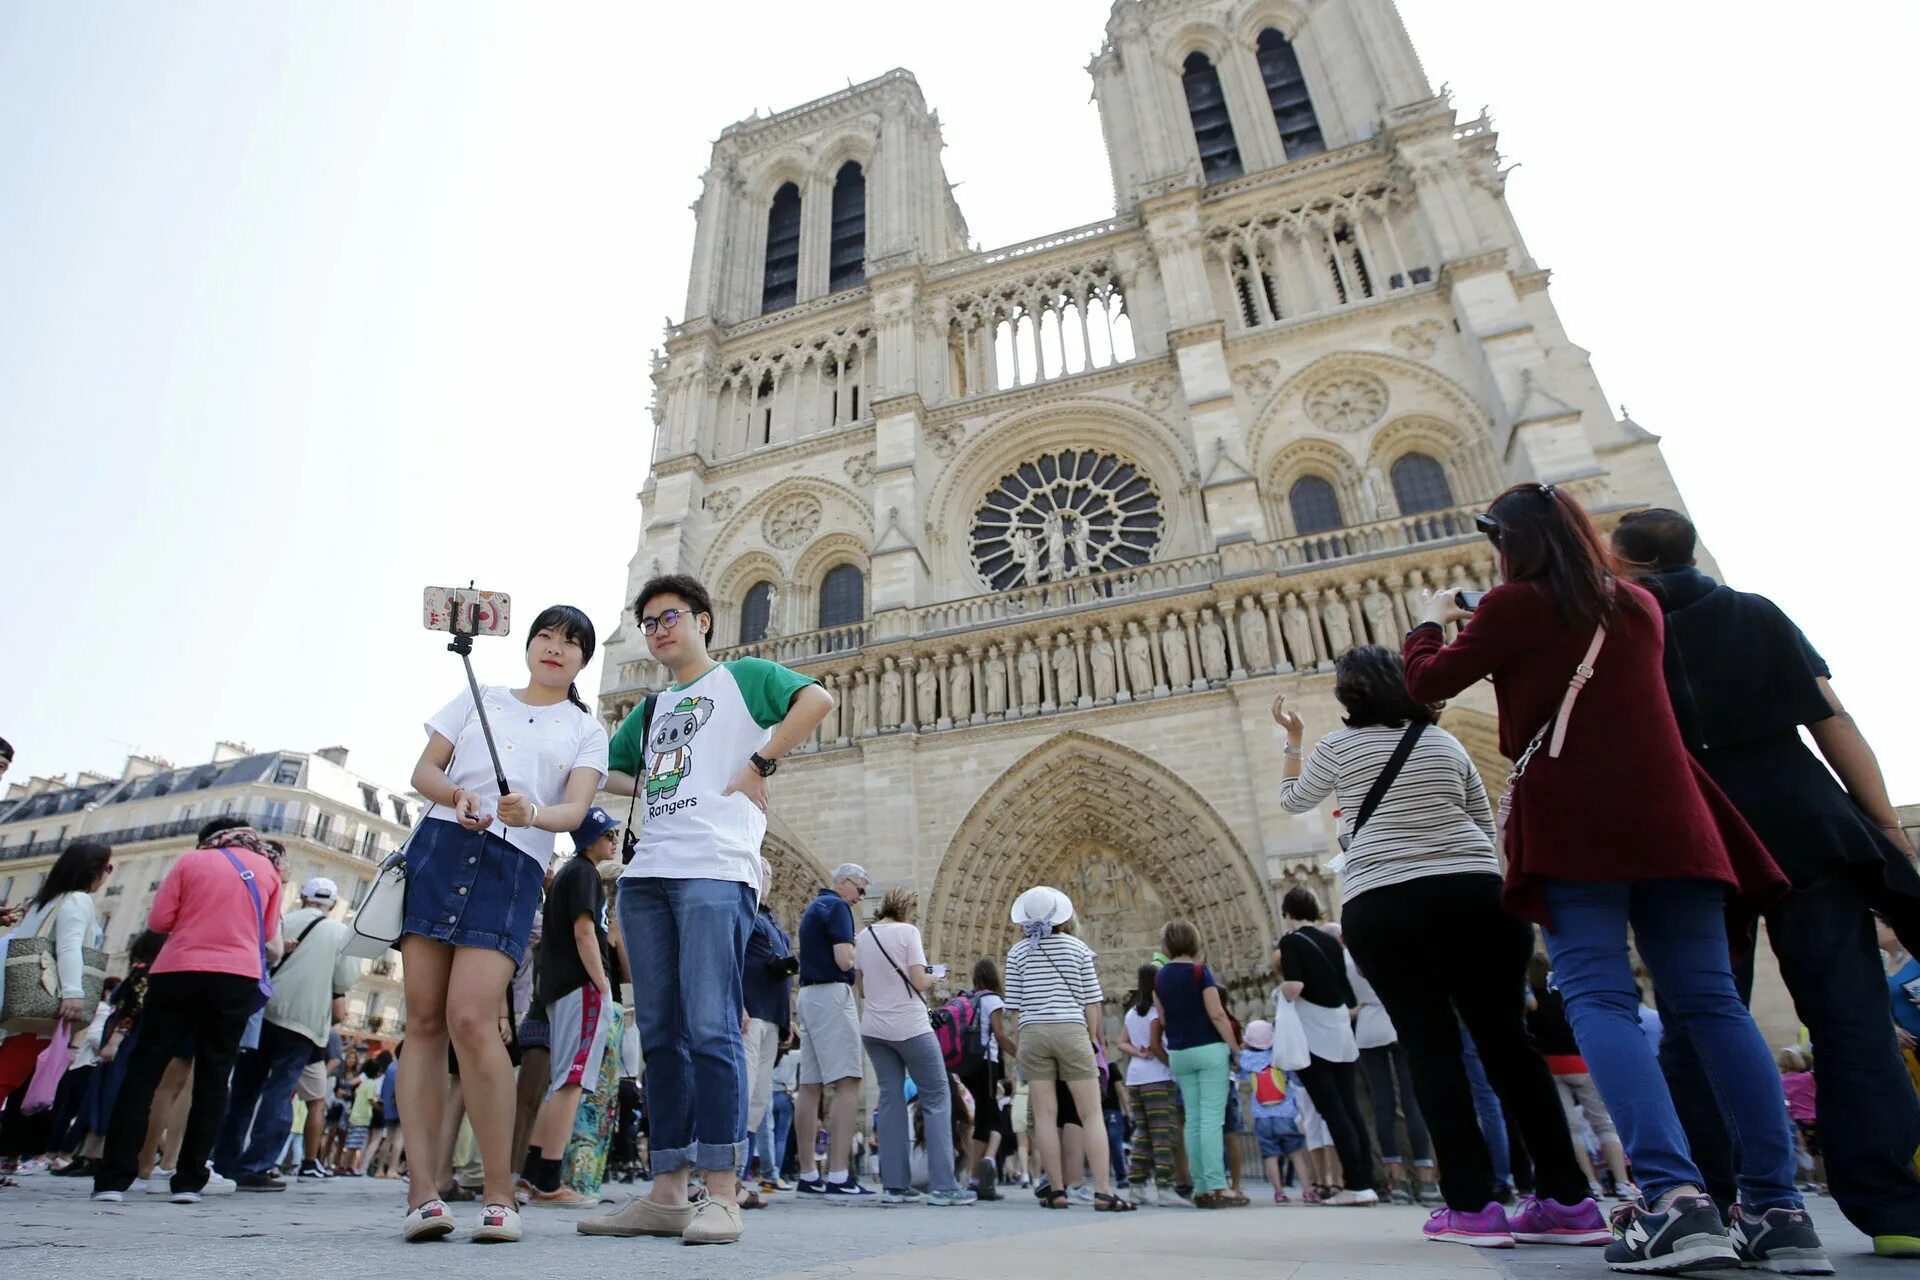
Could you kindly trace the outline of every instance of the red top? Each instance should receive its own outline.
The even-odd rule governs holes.
[[[261,976],[261,914],[257,914],[245,881],[220,849],[194,849],[182,855],[163,880],[149,914],[148,926],[169,936],[150,972],[155,975],[186,971],[230,974],[256,978]],[[279,937],[282,887],[278,873],[266,859],[247,849],[230,850],[252,872],[263,907],[266,940]]]
[[[1537,751],[1517,787],[1505,832],[1507,908],[1545,925],[1544,882],[1552,879],[1595,882],[1701,878],[1729,884],[1739,907],[1757,912],[1783,896],[1790,885],[1757,837],[1684,746],[1669,700],[1664,673],[1664,620],[1656,601],[1640,587],[1621,582],[1624,598],[1571,717],[1560,757]],[[1520,581],[1495,587],[1451,645],[1435,626],[1417,627],[1403,645],[1408,689],[1422,703],[1453,698],[1477,680],[1491,675],[1498,699],[1500,751],[1515,760],[1537,729],[1550,723],[1594,634],[1585,624],[1567,625],[1540,584]]]

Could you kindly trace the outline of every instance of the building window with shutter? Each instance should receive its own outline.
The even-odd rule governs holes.
[[[1196,52],[1186,58],[1183,70],[1183,82],[1205,182],[1210,183],[1238,176],[1244,172],[1218,71],[1204,53]]]
[[[801,195],[798,187],[789,181],[776,192],[769,209],[762,302],[762,313],[776,311],[794,305],[797,299],[798,265],[801,222]]]

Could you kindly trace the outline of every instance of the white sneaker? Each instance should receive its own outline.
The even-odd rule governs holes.
[[[1376,1191],[1369,1189],[1344,1189],[1324,1203],[1338,1207],[1363,1206],[1372,1206],[1379,1204],[1379,1197]]]
[[[155,1167],[146,1180],[146,1191],[152,1194],[171,1195],[170,1181],[175,1171],[162,1169]]]
[[[1194,1207],[1191,1199],[1181,1196],[1175,1188],[1169,1186],[1159,1188],[1155,1203],[1161,1207]]]
[[[403,1238],[409,1242],[440,1239],[452,1233],[456,1227],[450,1210],[444,1202],[435,1198],[408,1212],[403,1223]]]
[[[136,1178],[127,1189],[127,1194],[134,1194],[145,1193],[149,1188],[149,1180]],[[119,1193],[115,1193],[117,1198]]]
[[[515,1207],[498,1204],[483,1205],[472,1240],[477,1243],[516,1242],[522,1238],[520,1215]]]
[[[1086,1183],[1081,1183],[1069,1189],[1067,1193],[1068,1197],[1071,1201],[1086,1204],[1094,1203],[1094,1189]]]
[[[202,1195],[226,1195],[233,1194],[237,1189],[237,1182],[209,1170],[208,1180],[201,1190]]]
[[[92,1193],[90,1198],[94,1201],[108,1203],[123,1203],[124,1196],[122,1192],[113,1190],[103,1190]]]
[[[176,1204],[198,1204],[202,1198],[202,1193],[197,1191],[170,1192],[170,1202]]]

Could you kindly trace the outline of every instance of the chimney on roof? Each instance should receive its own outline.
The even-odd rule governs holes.
[[[110,776],[88,771],[80,771],[77,775],[76,786],[85,787],[111,781]]]
[[[222,764],[241,759],[253,754],[251,748],[244,744],[227,741],[220,741],[215,744],[211,763]]]
[[[344,768],[347,764],[349,749],[344,746],[330,746],[321,749],[315,753],[319,757],[337,766]]]
[[[122,780],[148,777],[168,767],[165,762],[156,757],[150,757],[138,755],[129,755],[123,769]]]

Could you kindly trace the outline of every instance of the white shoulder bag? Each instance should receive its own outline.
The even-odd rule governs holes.
[[[406,889],[406,853],[419,829],[417,825],[405,842],[386,859],[351,919],[352,937],[343,949],[344,955],[376,961],[397,944],[403,930]]]

